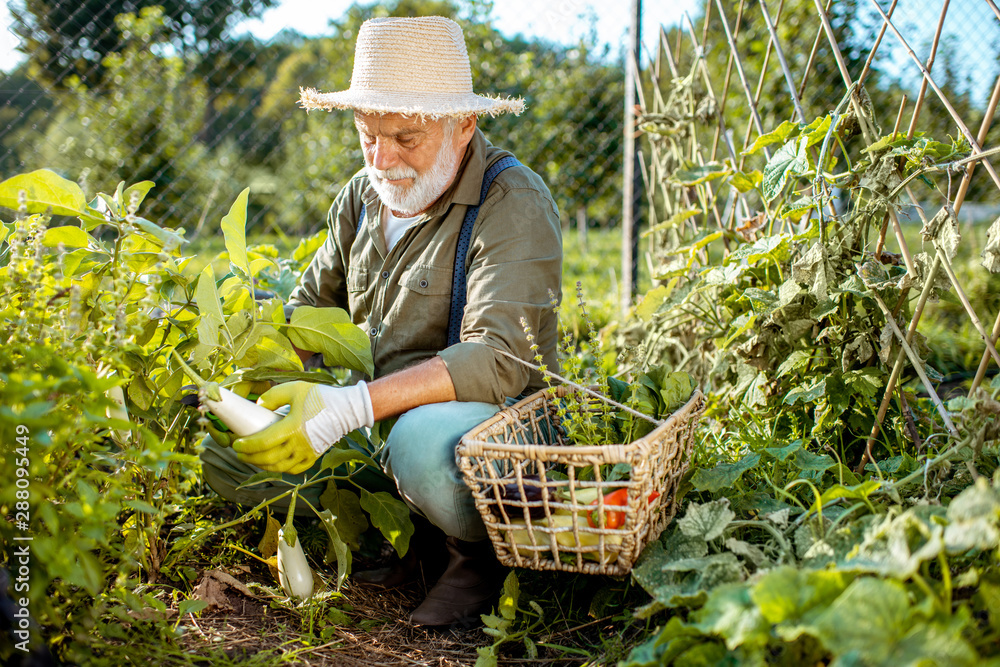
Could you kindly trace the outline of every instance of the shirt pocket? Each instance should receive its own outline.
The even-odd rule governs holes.
[[[371,278],[372,270],[368,267],[359,267],[351,266],[348,271],[347,280],[348,303],[352,314],[356,323],[365,321],[368,315],[370,299],[368,297],[369,287],[373,284]]]
[[[390,324],[400,349],[409,350],[437,350],[445,348],[452,287],[452,269],[436,267],[425,264],[414,264],[403,272],[399,279],[399,295],[392,307]]]

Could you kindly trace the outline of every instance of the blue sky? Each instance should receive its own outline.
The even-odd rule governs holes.
[[[541,4],[536,0],[498,0],[494,6],[495,26],[509,37],[519,33],[529,37],[542,36],[560,43],[574,44],[594,27],[599,41],[618,48],[627,34],[629,21],[628,12],[629,3],[625,0],[549,0]],[[330,19],[340,17],[351,4],[351,0],[283,0],[279,5],[269,10],[259,19],[246,22],[242,28],[264,39],[269,39],[283,29],[290,28],[306,35],[322,35]],[[675,24],[682,20],[684,10],[695,16],[700,0],[645,0],[643,16],[645,40],[655,44],[651,38],[660,24]],[[17,42],[9,29],[11,23],[7,2],[0,9],[0,70],[8,71],[24,58],[16,50]]]
[[[494,4],[495,26],[509,36],[520,33],[528,37],[542,37],[562,44],[573,44],[594,29],[599,43],[610,44],[615,51],[625,42],[629,21],[627,0],[496,0]],[[998,70],[996,55],[1000,46],[1000,23],[985,0],[951,0],[945,32],[961,69],[967,74],[975,103],[984,105]],[[259,19],[245,22],[240,28],[266,40],[287,27],[309,36],[323,34],[330,20],[342,16],[353,0],[283,0]],[[898,3],[894,20],[919,56],[925,58],[943,0],[905,0]],[[658,25],[678,25],[687,11],[694,19],[705,0],[643,0],[643,38],[649,49],[655,49]],[[901,77],[910,86],[919,86],[920,74],[891,34],[887,34],[880,50],[879,64],[887,71]],[[10,18],[6,2],[0,5],[0,70],[8,71],[24,58],[15,49],[17,43],[10,31]]]

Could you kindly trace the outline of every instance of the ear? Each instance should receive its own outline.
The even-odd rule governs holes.
[[[460,120],[456,129],[456,138],[460,149],[464,149],[471,141],[477,127],[477,116],[473,114],[465,118]]]

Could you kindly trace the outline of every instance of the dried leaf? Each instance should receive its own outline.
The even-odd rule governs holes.
[[[219,581],[212,573],[212,571],[208,571],[203,574],[202,578],[192,591],[191,598],[205,602],[207,609],[232,609],[233,607],[225,593],[226,585]]]
[[[944,251],[949,261],[954,260],[961,238],[959,224],[954,211],[950,204],[946,203],[938,213],[929,221],[925,224],[920,233],[925,242],[930,241]]]
[[[861,178],[860,186],[871,191],[881,197],[885,197],[899,185],[901,180],[897,166],[897,157],[886,155],[881,157],[870,166]]]
[[[756,240],[756,232],[762,228],[767,222],[767,217],[766,212],[762,211],[759,213],[744,220],[742,225],[736,229],[736,233],[748,242],[752,242]]]
[[[1000,273],[1000,216],[992,224],[987,233],[987,242],[981,254],[983,267],[992,273]]]
[[[266,559],[276,555],[278,543],[278,532],[281,528],[281,524],[269,514],[267,516],[265,533],[257,547],[262,556]]]

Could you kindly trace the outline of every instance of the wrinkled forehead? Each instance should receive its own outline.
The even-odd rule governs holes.
[[[406,134],[429,133],[441,132],[444,120],[418,116],[409,116],[396,113],[376,114],[354,113],[355,125],[359,131],[371,136],[394,136]]]

